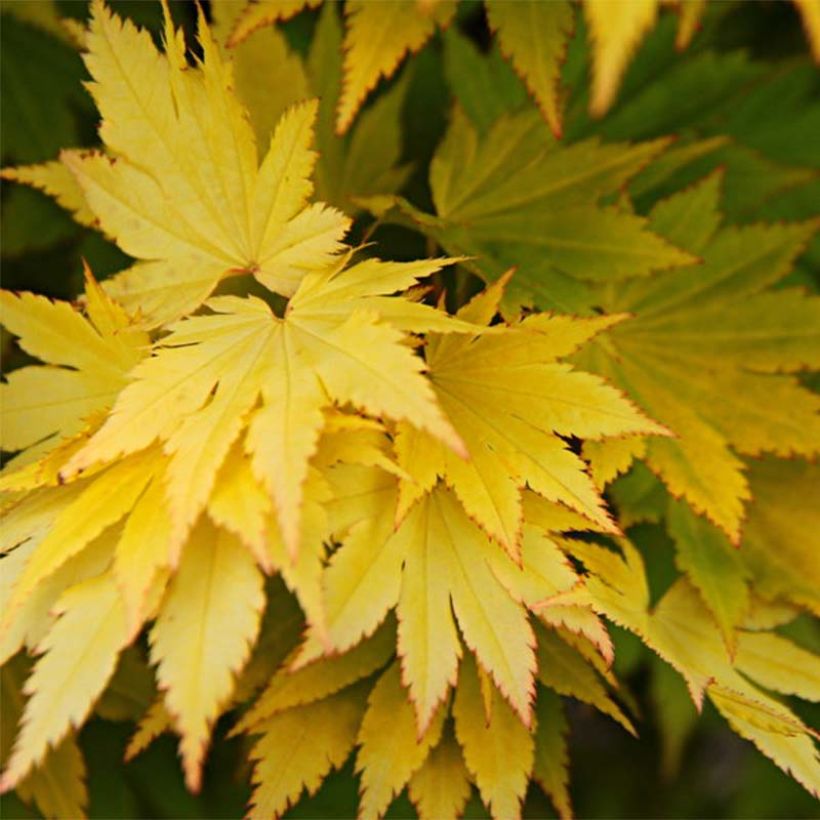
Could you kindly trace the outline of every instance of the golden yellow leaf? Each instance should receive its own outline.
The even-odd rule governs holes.
[[[316,792],[328,771],[343,765],[355,743],[366,705],[370,684],[366,682],[349,687],[326,699],[303,705],[274,715],[258,728],[262,736],[249,753],[255,764],[252,778],[255,788],[251,800],[250,817],[261,820],[282,814],[288,806],[296,802],[305,787],[310,795]]]

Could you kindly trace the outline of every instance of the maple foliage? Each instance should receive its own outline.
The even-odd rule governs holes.
[[[803,611],[820,614],[818,558],[805,536],[817,529],[818,400],[804,372],[820,367],[820,300],[786,280],[816,235],[817,219],[735,225],[725,213],[722,170],[663,187],[703,151],[660,136],[626,144],[594,137],[562,142],[565,89],[561,71],[577,15],[570,3],[486,2],[488,29],[535,101],[515,111],[488,98],[454,107],[427,169],[403,167],[400,120],[408,83],[402,78],[357,116],[366,96],[458,14],[455,2],[345,3],[343,31],[333,5],[301,0],[213,5],[212,24],[198,8],[193,50],[163,2],[163,43],[94,0],[87,29],[79,33],[100,122],[100,149],[66,148],[50,162],[5,169],[4,178],[37,188],[116,244],[132,261],[99,283],[86,265],[84,296],[75,303],[8,291],[0,293],[1,321],[28,359],[0,384],[2,449],[13,455],[0,475],[3,514],[0,637],[3,684],[2,789],[35,801],[45,815],[78,816],[86,810],[85,764],[75,736],[91,715],[125,715],[138,724],[125,756],[133,759],[164,732],[177,734],[186,786],[198,792],[218,719],[229,714],[252,767],[249,817],[279,816],[354,755],[361,817],[381,817],[405,789],[420,818],[459,816],[474,789],[493,817],[519,817],[530,780],[538,782],[562,818],[572,817],[565,699],[580,700],[635,735],[640,710],[615,672],[610,622],[631,632],[678,675],[699,710],[707,697],[732,728],[816,796],[820,790],[816,733],[784,697],[820,698],[818,657],[777,631]],[[658,13],[656,1],[611,5],[588,0],[582,5],[592,49],[591,111],[602,116],[613,102],[628,60]],[[631,526],[649,520],[669,531],[678,575],[656,603]],[[427,241],[429,259],[379,259],[371,233],[396,226]],[[309,48],[298,54],[277,26],[307,9],[317,24]],[[678,44],[689,42],[703,8],[693,2],[680,8]],[[116,700],[123,676],[147,681],[135,710]],[[447,60],[479,60],[451,29]],[[664,190],[645,209],[637,201],[653,184]],[[464,66],[449,64],[459,88]]]
[[[347,30],[345,38],[344,91],[337,108],[336,129],[344,134],[365,99],[381,78],[390,78],[408,52],[417,52],[439,28],[446,28],[452,20],[457,0],[383,0],[381,8],[359,1],[345,3]],[[562,135],[562,97],[559,76],[574,23],[574,14],[570,0],[484,0],[491,29],[497,33],[502,50],[524,82],[554,134]],[[583,13],[587,23],[593,55],[592,76],[589,110],[595,116],[603,116],[615,101],[622,76],[639,43],[656,22],[661,0],[583,0]],[[228,42],[235,47],[260,27],[290,19],[301,10],[322,4],[322,0],[249,0],[237,14]],[[679,17],[676,45],[681,50],[691,43],[706,9],[706,0],[675,0],[673,4]],[[793,0],[801,16],[814,60],[820,50],[820,14],[813,0]]]

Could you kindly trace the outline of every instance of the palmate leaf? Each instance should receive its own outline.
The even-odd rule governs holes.
[[[246,429],[245,450],[252,457],[252,471],[273,498],[286,547],[294,556],[299,548],[302,487],[325,420],[321,410],[333,401],[352,404],[368,413],[413,422],[465,455],[461,440],[436,404],[431,389],[422,376],[423,364],[404,343],[401,332],[379,321],[380,314],[402,327],[418,331],[428,325],[460,329],[471,327],[424,306],[380,296],[404,288],[441,267],[442,262],[382,263],[371,259],[334,276],[332,271],[307,277],[290,302],[284,319],[277,318],[263,301],[254,298],[218,297],[208,302],[212,315],[192,317],[174,325],[152,356],[133,372],[134,381],[122,392],[108,420],[62,471],[66,479],[93,465],[142,450],[158,438],[171,458],[167,478],[173,544],[180,544],[207,501],[217,473],[231,446]]]
[[[380,79],[392,76],[408,52],[418,51],[433,34],[438,26],[447,27],[455,12],[455,0],[408,0],[386,0],[378,4],[354,0],[345,4],[346,32],[342,49],[344,56],[344,75],[335,118],[335,131],[340,135],[347,131],[367,95],[376,85]],[[274,0],[270,2],[251,3],[238,15],[236,24],[228,42],[232,46],[240,45],[257,28],[287,19],[302,9],[319,5],[322,0],[294,0],[283,3]],[[330,18],[325,10],[325,21]]]
[[[601,197],[612,193],[667,147],[667,140],[658,140],[631,146],[601,145],[596,139],[563,147],[548,134],[535,111],[500,118],[482,139],[457,108],[449,129],[431,164],[430,181],[437,216],[424,215],[401,201],[397,203],[409,221],[452,253],[472,257],[467,265],[489,283],[495,281],[511,268],[517,268],[505,300],[508,312],[522,304],[574,313],[584,307],[587,282],[625,278],[694,262],[697,258],[676,248],[650,231],[646,220],[613,206],[600,205]]]
[[[550,623],[562,624],[565,619],[571,628],[588,636],[611,660],[611,648],[596,621],[588,622],[571,608],[554,610],[543,603],[572,589],[581,581],[545,529],[525,523],[518,565],[470,520],[452,493],[439,485],[415,504],[396,531],[394,521],[396,479],[379,480],[377,469],[365,494],[363,482],[351,484],[355,474],[343,467],[340,481],[350,496],[350,506],[357,508],[343,524],[349,528],[324,575],[327,632],[331,646],[343,652],[374,630],[394,605],[398,616],[398,647],[405,685],[415,706],[419,731],[424,731],[450,688],[456,683],[459,663],[464,654],[459,633],[523,721],[530,723],[534,665],[534,639],[525,608],[535,608]],[[300,668],[321,656],[323,644],[313,629],[293,664]],[[549,510],[551,503],[539,499]]]
[[[114,17],[101,2],[93,3],[86,61],[93,79],[90,88],[102,116],[101,135],[109,154],[66,152],[61,158],[78,182],[103,231],[139,261],[106,287],[129,308],[140,309],[146,321],[157,324],[191,311],[205,299],[223,276],[250,273],[266,286],[289,297],[305,273],[325,266],[337,252],[349,222],[339,213],[321,205],[305,206],[313,190],[309,179],[317,155],[309,149],[317,107],[315,101],[294,109],[279,125],[259,164],[254,133],[233,90],[230,64],[224,63],[203,16],[199,20],[199,36],[205,59],[194,70],[186,64],[184,41],[166,16],[166,54],[158,54],[148,34]],[[132,76],[141,76],[140,83],[129,82]]]
[[[37,694],[30,702],[31,716],[18,744],[22,748],[6,775],[5,786],[13,786],[72,723],[80,722],[113,668],[119,650],[135,637],[146,620],[159,613],[152,637],[160,677],[167,691],[165,705],[181,735],[188,785],[196,788],[210,725],[233,691],[231,676],[245,660],[261,609],[261,577],[255,561],[267,570],[280,569],[314,624],[321,626],[320,574],[324,540],[328,537],[323,511],[314,494],[322,482],[310,476],[305,489],[305,536],[309,546],[292,565],[280,537],[271,499],[261,491],[264,554],[256,557],[226,531],[217,532],[205,521],[198,524],[191,537],[174,545],[165,483],[170,471],[170,458],[151,445],[139,453],[85,471],[83,477],[63,485],[47,486],[19,501],[6,516],[4,535],[7,548],[16,547],[10,564],[4,567],[2,645],[7,657],[25,641],[32,645],[50,628],[55,637],[54,648],[61,651],[73,641],[59,639],[75,622],[65,616],[55,622],[48,612],[65,588],[114,566],[105,577],[118,615],[99,619],[111,627],[122,626],[115,643],[94,649],[101,670],[97,677],[62,678],[51,668],[60,655],[48,654],[46,668],[70,700],[68,719],[63,710],[43,707],[50,690],[32,678]],[[415,280],[419,265],[386,267],[370,261],[342,281],[331,280],[324,285],[338,294],[335,309],[331,300],[316,308],[315,328],[333,326],[359,291],[392,290]],[[227,473],[220,469],[220,496],[231,497],[231,483],[238,483],[242,502],[229,513],[217,503],[218,519],[243,532],[248,526],[241,520],[260,491],[251,473],[237,472],[235,459]],[[354,436],[358,431],[378,432],[378,424],[330,417],[329,430],[351,430],[367,463],[389,463],[374,446]],[[331,464],[349,456],[336,447],[318,447],[319,461]],[[402,321],[415,325],[426,315],[421,306],[410,303]],[[226,606],[238,631],[225,640]],[[170,567],[180,567],[161,603]],[[431,312],[434,325],[447,324],[447,317]],[[93,354],[97,343],[92,335],[84,343]],[[73,454],[57,451],[64,463]],[[410,357],[408,348],[396,346]],[[307,294],[300,304],[310,304]],[[88,305],[92,314],[100,307]],[[55,477],[61,468],[57,459]]]
[[[411,476],[400,487],[399,515],[441,476],[453,489],[469,515],[514,557],[518,558],[523,512],[521,491],[525,485],[550,501],[557,501],[582,514],[604,530],[617,531],[580,459],[568,451],[560,435],[574,435],[587,439],[636,433],[665,434],[665,430],[642,416],[606,384],[556,362],[571,353],[622,317],[604,317],[588,320],[540,314],[500,332],[489,332],[480,338],[428,336],[426,362],[439,403],[458,428],[471,455],[469,462],[455,458],[419,431],[400,424],[396,441],[398,464]],[[460,310],[459,317],[480,324],[488,323],[496,311],[507,277]]]
[[[623,558],[613,551],[590,544],[578,544],[573,551],[592,574],[587,580],[587,587],[576,595],[577,600],[592,604],[599,612],[635,633],[683,676],[693,700],[699,709],[706,694],[738,733],[750,740],[779,766],[816,796],[820,790],[820,760],[813,738],[815,734],[789,709],[756,685],[815,699],[820,678],[820,663],[815,656],[803,653],[782,638],[757,634],[748,639],[740,632],[734,660],[730,655],[698,593],[685,579],[679,579],[651,612],[642,560],[634,547],[624,540],[621,544]],[[798,657],[809,666],[793,678],[787,671]],[[776,653],[764,667],[758,661],[762,645]]]
[[[794,614],[787,601],[816,613],[818,605],[815,589],[818,576],[813,553],[804,549],[805,539],[797,534],[811,529],[815,506],[813,466],[801,461],[778,461],[771,458],[749,464],[752,496],[739,549],[731,544],[725,533],[705,519],[694,514],[685,502],[670,499],[663,486],[646,468],[636,465],[626,478],[612,487],[612,496],[619,510],[619,519],[625,527],[641,520],[662,521],[663,517],[676,548],[676,564],[698,590],[721,632],[729,653],[734,653],[739,627],[755,628],[761,595],[770,600],[772,606],[786,607],[785,612]],[[782,497],[784,492],[797,501],[792,506]],[[780,624],[763,620],[766,628]],[[790,567],[798,567],[800,571],[796,574]]]
[[[268,715],[259,710],[257,721],[243,721],[238,729],[264,736],[254,749],[256,790],[252,799],[260,817],[282,811],[305,786],[312,793],[329,768],[341,766],[355,742],[359,747],[355,760],[363,785],[360,815],[370,817],[382,816],[405,784],[421,818],[458,817],[468,797],[470,782],[474,782],[494,818],[518,817],[522,798],[531,774],[541,779],[563,815],[568,814],[567,767],[560,699],[544,687],[539,688],[537,712],[540,721],[537,736],[548,742],[539,759],[532,735],[479,665],[469,656],[462,665],[455,697],[440,704],[433,721],[423,734],[419,734],[415,715],[402,684],[398,661],[374,677],[372,668],[359,667],[359,683],[348,677],[340,690],[309,687],[294,705],[281,700],[280,709]],[[325,657],[296,672],[280,672],[278,691],[295,691],[300,683],[327,675],[338,682],[336,660]],[[301,752],[309,737],[315,737],[324,754],[309,756]],[[323,720],[307,733],[301,720]],[[365,640],[375,651],[378,638]],[[272,702],[264,694],[258,705]],[[367,699],[367,709],[362,708],[363,692]],[[289,741],[294,751],[287,755]]]
[[[338,106],[336,129],[341,134],[348,129],[368,94],[375,88],[380,79],[392,77],[407,54],[420,50],[439,27],[446,27],[454,15],[455,3],[450,0],[391,0],[379,3],[353,1],[345,5],[347,30],[342,49],[344,56],[344,90]],[[571,5],[563,0],[540,2],[536,0],[484,0],[488,22],[503,51],[521,77],[555,135],[560,135],[563,101],[559,88],[559,75],[573,27],[574,15]],[[614,105],[625,69],[647,33],[654,27],[660,6],[659,0],[582,0],[592,61],[589,112],[600,118]],[[228,43],[235,48],[261,27],[287,20],[304,9],[317,7],[322,0],[251,0],[237,15]],[[706,8],[706,0],[680,0],[675,10],[679,18],[675,43],[679,50],[686,48],[692,39]],[[812,52],[817,60],[820,19],[813,0],[794,0],[802,18]]]
[[[148,352],[150,341],[146,334],[134,328],[130,317],[102,291],[90,272],[86,269],[86,293],[87,319],[67,304],[26,293],[0,292],[0,320],[6,329],[17,336],[19,346],[28,353],[44,361],[45,366],[26,366],[13,371],[0,387],[0,445],[6,452],[37,446],[27,457],[30,461],[33,454],[44,455],[61,441],[83,430],[90,419],[110,406],[127,382],[127,374]]]
[[[467,645],[474,651],[525,722],[530,722],[534,667],[533,638],[525,610],[495,576],[490,567],[493,560],[508,561],[469,519],[451,493],[438,488],[412,509],[386,549],[395,549],[397,541],[405,563],[398,600],[389,603],[396,605],[399,624],[398,644],[404,676],[415,704],[420,728],[427,726],[440,702],[454,683],[462,649],[450,603]]]
[[[746,736],[811,789],[818,776],[810,730],[763,689],[816,699],[820,677],[810,655],[769,630],[794,613],[787,599],[814,608],[811,560],[798,527],[812,527],[812,513],[777,514],[779,483],[798,488],[812,480],[812,467],[764,462],[749,472],[761,488],[760,510],[751,509],[748,556],[681,501],[669,508],[680,564],[698,588],[681,581],[652,610],[640,563],[628,544],[615,551],[559,534],[572,529],[617,534],[619,525],[645,510],[623,504],[621,522],[613,522],[597,493],[654,446],[638,433],[663,433],[599,378],[555,361],[610,327],[614,339],[629,325],[620,314],[585,319],[541,314],[513,324],[497,323],[503,281],[503,253],[481,274],[502,284],[477,298],[456,319],[411,299],[394,297],[442,266],[440,260],[401,265],[373,260],[346,268],[322,236],[291,253],[294,223],[328,213],[304,207],[309,197],[313,102],[271,119],[253,117],[262,145],[276,132],[260,173],[241,94],[234,91],[242,58],[235,51],[233,70],[200,21],[204,64],[185,55],[181,33],[168,22],[166,53],[97,6],[90,60],[113,164],[66,153],[62,170],[81,167],[89,199],[78,199],[66,176],[42,169],[25,171],[75,204],[115,196],[104,210],[130,245],[151,261],[177,239],[132,222],[124,210],[141,204],[167,234],[192,225],[203,257],[170,253],[197,285],[159,277],[160,291],[133,292],[148,327],[169,323],[151,347],[124,312],[98,290],[88,290],[89,334],[66,307],[13,296],[40,317],[41,330],[19,329],[64,369],[99,370],[101,360],[120,347],[100,403],[44,421],[41,452],[36,439],[0,485],[9,492],[0,653],[45,649],[26,688],[32,693],[3,788],[31,779],[59,757],[77,780],[73,727],[81,722],[108,680],[123,649],[146,628],[162,692],[144,720],[131,751],[171,728],[181,735],[181,752],[189,787],[197,788],[214,721],[261,692],[236,729],[256,735],[254,817],[281,813],[359,746],[363,815],[381,815],[405,785],[422,816],[449,816],[461,811],[473,781],[495,817],[516,817],[531,776],[540,780],[562,817],[571,813],[559,693],[592,704],[631,730],[610,670],[612,646],[601,616],[628,626],[683,673],[696,701],[706,697]],[[491,193],[519,220],[533,201],[516,202],[521,190],[537,189],[542,217],[573,213],[646,245],[651,261],[551,252],[573,271],[550,270],[549,288],[539,289],[534,276],[505,309],[529,303],[611,309],[596,284],[614,269],[623,278],[644,276],[663,264],[690,265],[717,241],[718,211],[702,189],[685,210],[669,201],[653,211],[651,225],[613,196],[663,144],[608,149],[592,142],[562,150],[526,126],[509,163],[501,126],[481,129],[499,156],[476,141],[469,174],[460,177],[459,158],[451,133],[449,165],[437,165],[436,192],[459,219],[458,230],[499,229]],[[146,131],[128,153],[129,97],[99,66],[115,56],[155,81],[162,74],[154,124],[172,112],[174,126],[192,144],[190,159]],[[723,342],[733,369],[798,369],[807,361],[799,341],[773,353],[767,345]],[[224,274],[253,273],[290,302],[218,297],[183,322]],[[290,624],[276,645],[260,644],[249,663],[265,598],[263,572],[294,599],[287,606],[269,586],[270,620],[281,612]],[[365,177],[369,146],[395,157],[393,137],[377,146],[377,125],[357,144],[353,134],[341,165]],[[322,73],[334,48],[336,9],[330,5],[321,20],[310,72]],[[551,96],[558,58],[529,41],[528,67]],[[253,243],[272,237],[254,199],[270,194],[277,262],[262,270]],[[699,325],[688,350],[696,367],[712,376],[711,345]],[[776,294],[778,311],[793,309],[799,320],[815,321],[802,296]],[[297,2],[253,4],[261,16],[283,17],[308,4]],[[741,417],[749,454],[772,442]],[[774,452],[799,450],[800,436],[784,424]],[[406,208],[434,237],[453,226]],[[269,30],[290,75],[304,80],[277,33]],[[543,163],[558,186],[532,185],[533,169]],[[401,100],[401,83],[381,99],[394,116]],[[683,279],[658,276],[670,296],[680,296]],[[613,350],[606,337],[598,341],[591,368]],[[758,304],[751,322],[767,322],[773,301]],[[793,555],[807,566],[803,579],[783,563]],[[636,278],[622,288],[627,294],[653,292]],[[86,665],[69,653],[76,645],[92,657]],[[692,254],[660,242],[649,227]]]
[[[159,731],[174,727],[182,736],[181,749],[189,788],[199,787],[202,761],[214,719],[229,704],[234,688],[233,676],[246,660],[257,629],[263,601],[257,558],[232,534],[201,519],[182,548],[174,549],[178,570],[169,583],[169,529],[149,532],[142,504],[158,498],[136,490],[154,479],[166,466],[155,447],[99,472],[95,477],[44,490],[27,504],[23,500],[9,514],[8,546],[18,544],[7,567],[4,563],[2,594],[4,609],[0,642],[7,657],[24,642],[54,648],[39,662],[27,687],[34,693],[27,708],[25,726],[2,785],[11,789],[42,759],[47,747],[59,741],[71,725],[80,724],[111,674],[119,651],[136,637],[146,620],[157,617],[151,632],[152,652],[165,693],[158,708]],[[280,570],[314,624],[322,625],[319,583],[325,530],[317,531],[324,519],[310,499],[306,503],[310,549],[301,550],[303,557],[292,565],[277,535],[275,516],[268,524],[271,549],[264,566],[267,571]],[[74,590],[89,588],[89,594],[100,585],[108,597],[83,598],[70,613],[54,620],[63,605],[61,595],[73,601]],[[118,503],[102,519],[100,495],[114,495]],[[139,522],[134,531],[153,539],[149,544],[125,536],[135,517]],[[75,650],[87,643],[96,663],[85,663]],[[137,579],[116,574],[120,566],[140,568]],[[51,511],[43,499],[60,499]],[[113,608],[102,615],[96,602]],[[89,627],[84,611],[100,628]],[[71,663],[66,663],[64,653],[71,650]],[[60,687],[59,700],[50,687]]]
[[[723,529],[734,543],[738,541],[745,502],[750,495],[742,461],[735,454],[757,455],[764,452],[806,455],[815,453],[820,436],[819,400],[789,374],[819,364],[820,301],[795,289],[765,290],[783,278],[817,227],[816,222],[720,229],[718,174],[657,205],[652,214],[652,227],[703,258],[703,265],[623,285],[602,287],[595,298],[606,312],[629,312],[635,317],[608,332],[606,347],[592,344],[578,359],[581,366],[607,376],[657,419],[676,432],[678,438],[647,441],[646,461],[672,491]]]

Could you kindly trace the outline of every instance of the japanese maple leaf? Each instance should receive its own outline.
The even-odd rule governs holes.
[[[630,312],[634,318],[613,328],[602,345],[594,342],[578,356],[579,365],[607,376],[653,416],[677,433],[677,438],[646,442],[646,461],[675,495],[683,496],[695,510],[707,516],[737,544],[740,534],[744,504],[751,496],[740,454],[810,455],[817,452],[820,435],[820,401],[791,374],[820,365],[820,300],[794,288],[768,289],[786,275],[792,263],[817,229],[817,222],[721,228],[719,206],[720,174],[714,174],[695,186],[658,204],[650,215],[653,228],[704,259],[701,265],[622,285],[602,287],[596,298],[600,307],[609,312]]]
[[[361,816],[381,816],[393,798],[407,784],[422,817],[454,816],[466,799],[465,789],[472,780],[496,817],[515,817],[534,766],[537,778],[566,778],[566,756],[537,760],[548,748],[560,751],[561,707],[556,692],[587,702],[634,731],[628,719],[608,693],[580,639],[567,630],[538,627],[539,684],[533,710],[539,726],[531,732],[485,668],[483,659],[466,652],[453,678],[454,697],[426,706],[414,700],[419,694],[414,643],[426,636],[429,651],[439,660],[446,659],[449,640],[440,646],[435,628],[444,617],[445,635],[449,635],[453,618],[446,592],[449,587],[456,618],[466,636],[483,623],[482,654],[486,660],[492,629],[502,630],[496,620],[504,611],[492,574],[498,572],[510,594],[530,603],[538,593],[553,593],[580,583],[566,559],[543,532],[531,531],[523,567],[517,568],[496,548],[488,575],[482,566],[488,555],[472,541],[457,502],[449,513],[445,493],[430,506],[423,504],[410,515],[437,518],[416,530],[423,559],[411,549],[404,572],[419,573],[419,560],[431,594],[417,597],[418,581],[408,581],[400,596],[410,623],[400,628],[400,649],[412,651],[386,668],[373,684],[372,675],[389,661],[396,631],[391,618],[350,651],[316,659],[295,669],[284,664],[234,730],[261,736],[251,755],[255,762],[253,804],[260,814],[280,811],[297,798],[303,786],[314,790],[332,765],[339,765],[357,741],[356,768],[362,775]],[[307,738],[295,742],[288,727],[322,716],[320,732],[310,736],[327,754],[311,754]],[[362,592],[378,593],[391,579],[365,563],[356,547],[358,558],[348,557],[364,571]],[[567,791],[554,782],[546,790],[562,805],[568,805]],[[443,576],[434,573],[456,555],[460,566]],[[458,535],[451,544],[444,534],[451,526]],[[435,666],[429,668],[431,681],[443,672]],[[514,658],[519,635],[506,650]],[[420,706],[429,716],[420,726],[418,712]],[[455,735],[445,718],[452,715]],[[369,691],[366,709],[362,694]],[[478,586],[470,590],[467,578]],[[490,620],[482,623],[482,610]]]
[[[414,704],[420,732],[425,730],[450,687],[455,685],[459,661],[464,655],[456,621],[465,641],[524,723],[530,723],[534,674],[533,635],[526,610],[537,608],[545,623],[566,625],[585,636],[611,658],[611,648],[591,613],[544,606],[545,601],[576,586],[581,581],[553,540],[551,531],[564,528],[601,529],[572,511],[532,495],[526,500],[517,563],[468,517],[457,497],[440,482],[415,504],[396,529],[397,479],[376,468],[343,467],[334,469],[327,477],[334,488],[334,500],[328,505],[329,527],[340,544],[323,576],[328,640],[335,651],[346,651],[373,632],[395,606],[399,622],[397,647],[402,659],[403,680]],[[305,669],[326,651],[313,627],[293,666]],[[268,713],[271,701],[263,696],[252,720]]]
[[[390,77],[396,70],[407,53],[418,51],[433,34],[438,26],[446,26],[455,14],[455,2],[451,0],[389,0],[377,4],[354,0],[345,5],[347,32],[344,43],[344,75],[343,86],[337,109],[336,128],[339,134],[346,132],[367,95],[382,77]],[[322,0],[295,0],[285,3],[268,1],[249,4],[238,16],[228,43],[234,47],[259,27],[287,19],[302,9],[319,5]]]
[[[787,602],[804,608],[816,615],[820,614],[820,561],[806,533],[815,531],[820,507],[820,489],[817,466],[799,459],[785,460],[768,457],[750,462],[748,476],[752,496],[739,549],[733,547],[720,529],[690,511],[684,502],[671,504],[666,524],[675,541],[679,566],[685,571],[713,614],[731,651],[736,652],[739,630],[753,609],[756,596],[782,606]]]
[[[171,459],[157,444],[68,483],[42,487],[19,498],[5,510],[1,549],[8,551],[0,583],[0,662],[5,662],[23,647],[44,650],[25,686],[30,698],[1,787],[13,788],[73,726],[79,727],[111,677],[121,651],[137,637],[147,620],[156,619],[150,630],[151,656],[156,666],[169,726],[181,735],[180,749],[188,787],[197,790],[213,722],[230,703],[235,675],[243,666],[255,638],[264,601],[263,573],[279,572],[319,635],[325,632],[321,583],[325,546],[332,534],[325,508],[333,495],[318,467],[311,468],[303,490],[302,527],[305,543],[296,559],[286,554],[271,497],[254,476],[238,441],[223,462],[206,510],[181,544],[176,542],[165,485]],[[385,453],[387,439],[374,422],[332,412],[325,417],[326,438],[319,444],[314,463],[325,469],[344,460],[390,467]]]
[[[86,268],[86,318],[69,304],[26,293],[0,292],[0,322],[17,337],[20,347],[47,364],[24,366],[9,373],[0,387],[0,445],[6,452],[26,450],[25,459],[30,462],[83,430],[92,418],[109,408],[128,382],[127,374],[150,350],[149,336],[135,327],[133,318],[109,298]]]
[[[561,502],[612,533],[619,531],[608,514],[582,460],[568,449],[561,435],[592,439],[630,434],[667,434],[666,430],[643,415],[610,386],[590,374],[576,371],[557,360],[572,353],[596,334],[624,319],[621,315],[588,319],[540,314],[507,328],[496,328],[480,337],[460,336],[451,338],[430,334],[425,357],[437,399],[459,431],[472,457],[467,462],[453,457],[422,431],[400,424],[397,439],[398,463],[413,479],[402,483],[400,514],[441,477],[452,487],[469,515],[516,558],[523,518],[522,491],[525,485],[549,500]],[[459,317],[483,325],[496,313],[508,276],[460,310]]]
[[[616,206],[600,203],[666,148],[668,141],[663,139],[631,145],[603,145],[594,139],[563,146],[548,133],[535,111],[500,117],[482,136],[460,109],[456,109],[446,135],[430,164],[430,183],[436,215],[425,214],[400,198],[372,203],[380,209],[397,204],[399,216],[388,210],[387,215],[426,233],[450,253],[469,257],[465,265],[487,282],[494,282],[512,267],[517,269],[504,301],[507,313],[523,304],[572,314],[581,311],[591,283],[624,279],[698,261],[652,231],[646,219]]]
[[[166,3],[165,54],[157,52],[149,33],[111,14],[100,0],[94,0],[85,59],[93,81],[88,85],[102,116],[100,134],[107,152],[65,152],[61,158],[74,176],[101,228],[138,262],[106,286],[129,309],[139,308],[152,323],[160,323],[190,312],[206,298],[222,277],[245,273],[254,275],[264,286],[290,297],[306,273],[324,268],[337,252],[349,223],[341,213],[320,204],[307,205],[312,192],[311,174],[317,155],[310,149],[317,106],[315,100],[293,108],[282,118],[268,146],[257,146],[247,114],[234,93],[231,64],[224,61],[200,10],[199,38],[204,58],[193,68],[187,63],[183,33],[174,29]]]
[[[172,459],[166,477],[175,542],[180,543],[207,501],[217,472],[232,444],[246,431],[245,450],[251,457],[254,473],[273,497],[284,541],[293,555],[299,547],[302,486],[324,422],[323,409],[335,403],[349,403],[369,414],[410,421],[466,457],[464,444],[438,406],[428,381],[423,377],[424,363],[406,343],[400,328],[416,331],[432,328],[471,329],[470,325],[424,305],[388,296],[440,268],[443,262],[391,263],[368,260],[340,272],[333,270],[307,275],[292,298],[282,319],[258,298],[216,297],[206,303],[212,313],[181,320],[157,344],[153,356],[132,371],[133,382],[123,390],[104,425],[61,472],[68,479],[94,464],[105,463],[139,451],[158,439]]]
[[[820,696],[816,657],[774,632],[759,628],[739,631],[735,657],[731,656],[700,596],[685,578],[679,578],[651,610],[648,584],[640,552],[626,540],[621,543],[623,557],[599,545],[575,543],[571,551],[588,568],[587,586],[573,593],[578,600],[589,601],[600,612],[638,635],[684,677],[694,703],[700,706],[707,695],[737,733],[754,743],[756,747],[816,796],[820,779],[820,762],[814,740],[816,733],[793,712],[764,690],[799,696],[815,702]]]

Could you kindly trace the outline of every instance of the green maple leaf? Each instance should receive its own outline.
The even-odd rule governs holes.
[[[417,226],[451,252],[471,258],[467,266],[491,283],[512,267],[517,269],[506,298],[507,306],[536,303],[539,307],[573,311],[583,299],[586,283],[644,275],[669,267],[691,263],[697,260],[650,231],[646,220],[615,206],[601,204],[602,197],[611,194],[666,147],[666,139],[635,145],[601,145],[596,139],[565,147],[549,135],[535,111],[501,118],[482,139],[460,110],[456,110],[449,130],[431,163],[430,182],[437,216],[422,214],[403,202],[397,203]]]
[[[678,434],[676,439],[648,441],[646,460],[674,495],[683,496],[695,510],[706,515],[736,543],[740,534],[744,502],[751,496],[739,454],[812,455],[820,442],[819,398],[802,387],[793,373],[820,365],[820,300],[795,289],[768,289],[786,275],[791,265],[816,230],[817,222],[721,229],[718,205],[721,175],[715,174],[688,190],[658,204],[650,215],[654,229],[703,258],[702,265],[663,274],[655,278],[602,287],[596,301],[606,312],[631,313],[634,318],[612,329],[605,340],[580,355],[582,366],[611,378],[648,412]]]

